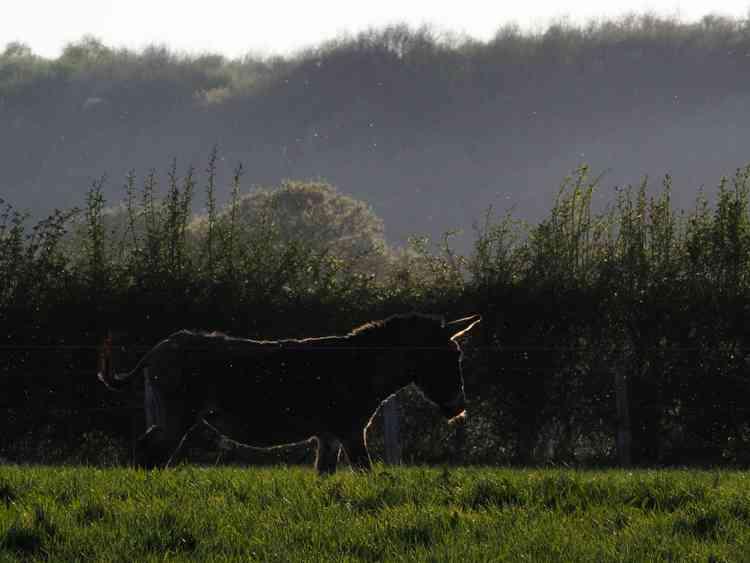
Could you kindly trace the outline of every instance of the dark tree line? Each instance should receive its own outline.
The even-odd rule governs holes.
[[[0,221],[0,327],[0,377],[4,434],[0,454],[10,459],[123,461],[134,429],[131,409],[138,397],[110,395],[95,379],[97,346],[108,330],[113,332],[123,368],[133,366],[142,352],[169,333],[182,328],[217,330],[253,338],[272,338],[345,333],[358,323],[411,309],[451,316],[482,313],[481,330],[463,345],[470,418],[461,429],[435,424],[440,416],[410,390],[401,395],[403,454],[406,462],[529,463],[745,464],[750,436],[750,378],[746,334],[750,272],[750,170],[741,169],[721,182],[712,206],[701,196],[690,211],[676,211],[670,202],[671,182],[667,176],[658,195],[647,196],[647,183],[618,191],[615,200],[601,212],[592,208],[597,186],[585,167],[566,180],[546,219],[533,226],[490,212],[477,222],[472,253],[463,255],[452,248],[450,235],[437,242],[415,237],[408,248],[377,255],[381,271],[371,276],[345,247],[329,246],[322,252],[319,238],[289,236],[288,228],[309,228],[298,222],[276,229],[269,201],[286,201],[285,216],[301,205],[301,217],[315,218],[339,200],[367,218],[366,209],[322,184],[289,184],[246,200],[241,196],[238,168],[228,206],[214,203],[215,165],[210,164],[205,175],[170,167],[164,180],[152,172],[137,186],[134,174],[127,178],[123,206],[113,216],[96,182],[81,211],[60,212],[33,226],[6,202]],[[190,212],[189,200],[200,189],[206,193],[208,214],[197,219]],[[377,242],[378,219],[371,216],[371,242]],[[377,418],[372,440],[377,446],[383,422]],[[263,213],[240,212],[253,200]],[[368,243],[371,252],[382,252],[383,246]]]

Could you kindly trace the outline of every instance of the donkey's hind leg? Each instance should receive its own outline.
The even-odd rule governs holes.
[[[136,466],[148,469],[157,467],[161,467],[165,465],[171,455],[171,451],[166,443],[164,429],[157,425],[151,425],[146,431],[138,440],[136,444],[135,459]]]
[[[136,464],[148,468],[167,466],[176,456],[191,426],[191,422],[186,415],[184,408],[178,402],[165,400],[160,391],[146,377],[145,396],[145,409],[147,430],[138,441],[136,455]]]
[[[161,426],[153,425],[139,438],[136,450],[136,465],[144,468],[167,467],[175,464],[183,445],[196,425],[186,428],[182,426],[177,428],[170,428],[166,429]]]
[[[359,471],[368,471],[372,469],[371,459],[367,450],[364,432],[353,432],[348,438],[344,440],[343,445],[345,451],[349,459],[352,470]]]
[[[315,463],[315,467],[320,475],[335,473],[340,448],[341,444],[337,438],[331,435],[320,435],[316,437],[317,443],[317,453]]]

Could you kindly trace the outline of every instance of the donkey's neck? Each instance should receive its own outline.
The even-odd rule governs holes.
[[[372,379],[372,389],[373,397],[379,404],[384,401],[389,397],[413,382],[413,378],[411,377],[407,368],[406,355],[404,351],[397,350],[380,352],[375,360],[374,371]]]

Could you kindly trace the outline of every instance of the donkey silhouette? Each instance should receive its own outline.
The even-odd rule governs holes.
[[[119,390],[129,385],[139,373],[144,375],[146,432],[138,441],[137,461],[147,467],[168,466],[192,430],[204,424],[243,446],[265,448],[313,439],[317,441],[316,468],[320,474],[335,472],[340,443],[354,468],[368,470],[372,467],[366,441],[366,429],[380,404],[403,387],[414,384],[423,396],[438,406],[449,421],[466,414],[461,363],[462,354],[457,339],[481,321],[479,314],[449,322],[438,316],[410,312],[363,324],[345,335],[279,340],[253,340],[220,334],[180,330],[154,345],[130,372],[114,374],[111,359],[111,340],[101,349],[98,378],[110,388]]]

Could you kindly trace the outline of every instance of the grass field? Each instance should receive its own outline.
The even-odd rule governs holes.
[[[469,468],[379,468],[371,475],[352,474],[347,470],[329,478],[319,478],[309,468],[212,468],[184,466],[171,470],[151,472],[127,469],[65,468],[8,466],[0,468],[0,561],[162,561],[166,560],[323,561],[750,561],[750,480],[744,471],[594,471]]]

